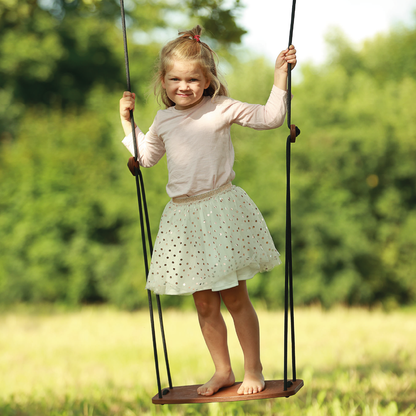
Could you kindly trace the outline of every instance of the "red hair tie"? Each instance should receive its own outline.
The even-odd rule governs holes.
[[[192,37],[194,38],[192,39],[194,39],[198,42],[200,42],[200,35],[196,35]]]

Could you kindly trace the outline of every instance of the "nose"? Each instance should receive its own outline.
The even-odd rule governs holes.
[[[186,81],[182,81],[179,86],[180,90],[184,91],[189,89],[189,86],[187,82]]]

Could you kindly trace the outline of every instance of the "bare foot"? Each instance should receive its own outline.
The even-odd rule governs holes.
[[[246,372],[242,383],[237,392],[239,395],[253,394],[261,392],[265,387],[265,383],[263,375],[261,372]]]
[[[216,372],[212,378],[208,382],[201,386],[197,389],[197,393],[204,396],[210,396],[216,393],[220,388],[225,387],[232,386],[235,382],[235,378],[233,373],[231,370],[231,374],[230,372],[224,373]]]

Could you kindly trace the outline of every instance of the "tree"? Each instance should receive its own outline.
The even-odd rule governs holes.
[[[298,198],[294,203],[296,223],[295,247],[298,251],[300,279],[299,288],[301,300],[309,302],[317,300],[328,306],[337,300],[351,304],[378,304],[392,305],[414,302],[416,291],[414,277],[415,257],[409,254],[416,246],[416,239],[407,231],[414,223],[416,195],[413,184],[416,178],[412,165],[416,154],[415,139],[416,131],[414,122],[416,114],[411,98],[416,91],[416,75],[411,67],[400,63],[414,60],[410,45],[416,32],[412,29],[397,28],[390,33],[367,41],[361,51],[355,51],[341,38],[339,45],[334,39],[331,64],[323,68],[311,66],[303,67],[303,82],[295,90],[302,98],[295,106],[295,112],[303,122],[302,130],[308,140],[296,149],[295,168],[300,177],[293,182]],[[387,64],[386,52],[392,44],[393,40],[408,46],[396,48],[395,57]],[[378,65],[373,65],[377,55]]]
[[[145,300],[145,292],[140,290],[144,281],[142,274],[136,205],[132,183],[127,181],[130,175],[125,167],[127,154],[113,138],[121,135],[117,112],[119,95],[125,88],[124,61],[119,4],[112,0],[70,1],[0,0],[0,194],[0,302],[30,302],[55,301],[75,304],[83,302],[112,302],[126,308],[139,307]],[[154,106],[145,105],[147,87],[159,48],[160,32],[176,25],[178,20],[189,23],[196,11],[183,3],[133,1],[126,6],[130,38],[129,47],[133,88],[141,99],[138,104],[142,123],[150,123],[150,112],[154,113]],[[160,173],[148,177],[149,208],[158,217],[164,194],[164,167],[161,163]],[[231,21],[231,9],[226,9],[220,1],[204,5],[206,23],[210,23],[210,8],[220,11]],[[133,27],[138,27],[148,35],[145,43],[139,45],[134,41],[138,31]],[[239,42],[238,33],[224,42]],[[156,219],[152,228],[158,229]]]
[[[3,104],[0,108],[0,129],[3,139],[15,131],[17,123],[27,106],[40,105],[53,108],[82,107],[90,93],[97,85],[104,86],[109,93],[123,90],[125,83],[124,61],[120,25],[120,7],[116,0],[55,0],[50,2],[33,0],[0,0],[0,96]],[[212,1],[206,2],[190,1],[186,3],[176,2],[134,0],[126,5],[127,21],[131,35],[130,44],[132,82],[139,97],[144,97],[155,60],[158,52],[161,34],[176,26],[178,21],[189,25],[191,19],[199,16],[207,27],[210,36],[221,44],[239,43],[245,31],[236,24],[233,12],[241,7],[238,0],[225,7],[222,1]],[[139,34],[145,34],[145,42],[138,47],[134,40]],[[228,26],[227,36],[224,36],[224,25]]]
[[[125,83],[120,29],[117,25],[118,6],[113,0],[56,2],[43,9],[35,2],[0,0],[0,111],[1,115],[0,172],[0,302],[110,302],[124,308],[138,308],[146,302],[139,227],[134,182],[125,165],[129,155],[120,143],[122,133],[118,118],[118,100]],[[333,53],[327,66],[304,65],[300,67],[302,81],[294,87],[293,119],[303,131],[292,149],[292,216],[296,302],[304,304],[319,302],[328,307],[336,303],[395,306],[415,301],[416,198],[414,161],[416,157],[416,111],[413,103],[416,92],[416,78],[412,45],[416,29],[399,27],[364,43],[361,49],[354,47],[341,35],[332,36]],[[246,189],[263,213],[279,250],[284,258],[284,154],[287,129],[259,132],[235,126],[232,131],[236,154],[236,183]],[[144,97],[153,62],[157,55],[157,37],[169,12],[179,22],[173,3],[150,5],[129,2],[129,38],[142,41],[141,34],[132,30],[134,19],[149,27],[144,44],[130,43],[133,89]],[[254,58],[242,62],[228,54],[227,79],[233,97],[244,101],[263,103],[267,100],[273,80],[273,68],[262,59]],[[165,203],[166,165],[164,159],[155,167],[144,172],[153,236]],[[251,294],[269,306],[282,305],[283,296],[283,266],[249,281]],[[157,108],[153,100],[142,98],[136,109],[136,119],[144,131],[150,126]],[[214,2],[195,2],[180,18],[182,23],[197,13],[206,18],[203,7],[224,8],[229,19],[235,16],[233,9]],[[399,66],[384,57],[392,42],[399,46],[394,56]],[[89,66],[104,69],[95,79],[88,71]],[[183,299],[167,296],[166,304],[184,303]],[[237,31],[224,42],[237,41],[241,32]]]

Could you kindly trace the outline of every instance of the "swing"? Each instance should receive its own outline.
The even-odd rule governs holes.
[[[156,376],[158,388],[158,392],[152,399],[152,404],[176,404],[199,403],[225,402],[267,399],[282,397],[289,397],[296,394],[304,384],[302,379],[296,379],[295,342],[293,293],[291,226],[290,185],[290,165],[291,143],[294,143],[300,132],[299,128],[291,123],[291,64],[288,64],[287,120],[288,127],[290,131],[286,144],[286,168],[287,178],[286,201],[286,228],[285,251],[285,297],[284,320],[284,369],[283,380],[265,380],[265,389],[256,394],[240,395],[237,391],[242,382],[236,383],[232,386],[222,388],[212,396],[202,396],[197,393],[197,388],[201,385],[173,386],[170,370],[163,320],[161,304],[159,295],[155,295],[158,312],[162,343],[169,387],[162,389],[161,385],[152,296],[151,291],[147,290]],[[147,246],[151,257],[153,248],[143,177],[137,158],[137,139],[135,134],[133,110],[130,111],[134,152],[134,157],[129,158],[128,165],[129,171],[135,176],[140,220],[145,272],[146,279],[149,271]],[[124,0],[120,0],[127,85],[127,90],[131,92],[124,5]],[[288,380],[287,371],[288,349],[288,332],[289,306],[290,308],[291,334],[292,380]],[[296,1],[293,0],[292,6],[291,21],[288,48],[292,43]]]

